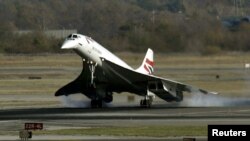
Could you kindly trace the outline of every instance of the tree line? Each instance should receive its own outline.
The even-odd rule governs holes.
[[[99,0],[23,0],[0,0],[0,18],[1,22],[0,29],[0,52],[5,53],[55,53],[62,52],[60,49],[63,39],[52,38],[45,35],[42,31],[52,29],[77,29],[79,33],[90,36],[101,44],[113,51],[121,51],[144,52],[150,47],[157,52],[164,52],[168,53],[181,52],[208,54],[222,53],[225,51],[250,51],[250,45],[249,39],[250,31],[250,24],[247,22],[243,22],[233,29],[226,27],[221,23],[224,17],[238,17],[243,15],[236,15],[235,0],[202,0],[204,1],[196,0]],[[247,15],[250,11],[250,1],[242,1],[245,3],[241,5],[241,11]],[[35,32],[24,34],[16,34],[20,30],[31,30]]]

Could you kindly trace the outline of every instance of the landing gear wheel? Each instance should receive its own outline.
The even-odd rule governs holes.
[[[91,108],[102,108],[102,100],[92,100],[91,103]]]
[[[144,99],[140,101],[140,105],[141,107],[150,108],[152,104],[152,101],[148,99]]]
[[[98,108],[102,108],[103,104],[102,106],[102,100],[98,100],[97,105],[98,103]]]

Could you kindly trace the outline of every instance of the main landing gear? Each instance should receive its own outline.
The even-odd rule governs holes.
[[[102,108],[102,100],[91,100],[91,108]]]
[[[140,102],[140,106],[146,108],[150,108],[152,104],[152,103],[153,102],[148,99],[142,99]]]
[[[147,98],[143,99],[142,99],[140,103],[140,105],[141,107],[150,108],[152,104],[152,101],[149,99],[145,99]]]
[[[145,95],[145,98],[140,101],[140,106],[146,108],[150,108],[152,105],[153,99],[155,96],[152,92],[151,94],[148,90],[147,95]]]

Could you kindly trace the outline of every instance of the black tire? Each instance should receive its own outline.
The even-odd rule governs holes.
[[[151,102],[151,101],[147,99],[144,99],[140,101],[140,106],[143,107],[150,108],[152,103]]]
[[[97,108],[96,105],[97,107],[96,101],[97,100],[91,100],[91,108]]]
[[[143,107],[145,107],[145,100],[141,100],[140,102],[140,106]]]
[[[91,108],[102,108],[102,100],[92,100],[91,103]]]
[[[102,108],[102,100],[97,100],[97,106],[98,108]]]
[[[150,100],[146,100],[146,107],[149,108],[150,108],[152,103],[151,102]]]

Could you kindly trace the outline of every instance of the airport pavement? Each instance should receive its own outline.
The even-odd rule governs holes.
[[[165,107],[162,105],[158,105],[149,109],[137,107],[138,106],[126,107],[112,107],[100,109],[80,108],[50,108],[10,109],[0,110],[0,131],[17,131],[22,129],[25,122],[42,122],[47,130],[60,129],[70,129],[87,127],[125,126],[123,127],[132,126],[161,126],[176,125],[174,126],[190,125],[205,126],[209,124],[250,124],[250,106],[238,107],[194,107],[190,108],[184,107]],[[115,140],[162,140],[181,141],[184,137],[168,137],[164,138],[144,137],[130,137],[96,136],[72,136],[47,135],[43,136],[36,136],[31,140],[57,140],[62,138],[71,140]],[[0,140],[18,140],[17,136],[0,136]],[[206,137],[200,137],[196,140],[201,141],[206,140]]]
[[[72,119],[77,120],[77,119],[82,120],[124,120],[128,119],[141,120],[139,119],[150,120],[154,119],[169,120],[182,119],[186,120],[213,119],[247,119],[250,117],[250,106],[234,107],[163,107],[163,105],[158,105],[149,109],[145,108],[142,108],[138,106],[130,107],[109,107],[100,109],[82,108],[36,108],[14,109],[6,109],[0,110],[0,121],[7,120],[19,120],[21,119],[26,120],[39,119],[43,120],[44,119],[53,120],[57,119],[62,120],[68,120]]]

